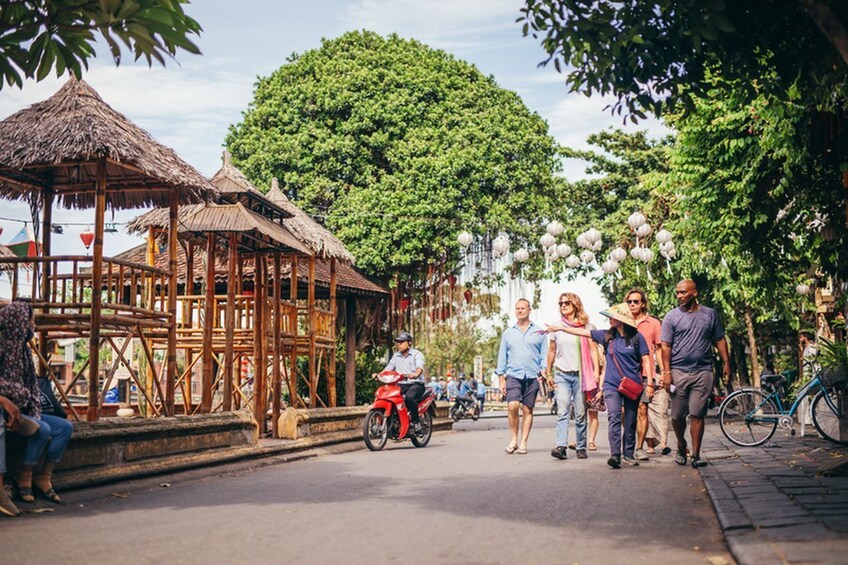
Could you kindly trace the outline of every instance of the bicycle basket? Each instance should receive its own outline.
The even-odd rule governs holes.
[[[824,368],[820,371],[819,376],[824,387],[831,388],[839,387],[844,388],[848,387],[848,373],[843,365],[836,367],[830,367]]]

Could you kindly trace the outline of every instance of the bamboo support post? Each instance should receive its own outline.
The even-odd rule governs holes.
[[[178,243],[177,232],[179,201],[179,189],[175,187],[171,190],[170,197],[168,241],[169,263],[169,272],[167,296],[167,309],[173,316],[168,326],[167,353],[167,369],[165,387],[165,405],[164,410],[165,414],[170,416],[174,415],[175,385],[177,374],[176,343],[176,320],[177,280],[176,276],[177,270],[177,247]]]
[[[92,268],[92,293],[90,319],[89,353],[90,357],[88,387],[88,397],[87,420],[94,421],[98,420],[99,360],[100,337],[103,261],[103,238],[105,218],[106,184],[106,163],[105,158],[100,158],[97,163],[95,194],[95,233]]]
[[[225,376],[224,388],[223,411],[232,411],[233,384],[235,376],[233,372],[234,368],[233,349],[235,318],[236,268],[238,261],[237,235],[230,232],[228,242],[228,265],[227,298],[225,316],[225,333],[224,372]]]
[[[206,271],[203,330],[202,364],[202,388],[200,412],[205,413],[210,413],[212,404],[213,364],[212,334],[214,326],[213,318],[215,295],[215,274],[214,270],[215,264],[214,252],[215,246],[215,232],[208,232],[206,246]]]
[[[274,323],[273,332],[273,364],[272,373],[273,377],[272,416],[271,420],[272,430],[272,437],[278,438],[278,423],[281,407],[281,372],[280,368],[281,358],[281,283],[281,258],[279,253],[275,253],[273,265],[274,269],[273,278],[273,304],[274,312],[273,319]]]
[[[317,361],[316,356],[317,352],[316,347],[316,325],[315,282],[315,256],[309,256],[308,261],[308,281],[307,304],[309,327],[308,337],[309,341],[308,374],[309,388],[310,408],[317,407],[318,403],[317,398]]]
[[[329,406],[333,407],[337,406],[336,376],[336,336],[337,338],[336,325],[338,316],[337,307],[337,273],[336,258],[330,258],[330,286],[329,309],[331,313],[330,325],[329,329],[332,342],[332,346],[329,352],[328,361],[327,381],[328,397]]]

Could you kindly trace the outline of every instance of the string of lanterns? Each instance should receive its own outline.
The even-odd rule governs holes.
[[[551,263],[562,258],[568,268],[575,269],[583,265],[589,265],[597,260],[602,271],[607,275],[617,274],[620,278],[620,265],[628,256],[626,249],[620,245],[611,249],[606,259],[601,263],[596,254],[603,249],[603,234],[593,226],[576,237],[576,249],[565,242],[557,242],[557,238],[564,232],[564,226],[555,219],[546,225],[545,233],[538,240],[547,262]],[[650,237],[653,233],[653,228],[647,221],[645,215],[637,211],[629,216],[627,223],[635,236],[635,245],[629,250],[630,257],[646,265],[647,277],[652,279],[648,267],[655,258],[655,253],[650,247]],[[667,267],[671,273],[670,261],[675,259],[677,252],[670,232],[663,228],[654,235],[660,254],[666,261]],[[492,253],[497,259],[506,256],[510,250],[510,241],[506,235],[499,235],[492,241]],[[528,261],[531,254],[526,248],[522,247],[512,253],[513,260],[519,264]],[[469,247],[475,238],[471,233],[464,231],[457,236],[458,243],[464,248]]]

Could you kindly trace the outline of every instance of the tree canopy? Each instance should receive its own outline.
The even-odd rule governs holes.
[[[459,261],[456,236],[463,228],[484,236],[507,230],[516,243],[537,233],[536,226],[548,215],[553,197],[553,174],[557,167],[556,146],[542,117],[528,110],[516,94],[502,88],[470,64],[415,41],[363,31],[323,41],[321,48],[291,56],[281,68],[257,83],[253,99],[239,124],[232,126],[225,142],[235,161],[255,184],[266,187],[277,176],[292,199],[323,220],[353,252],[360,268],[385,279],[396,273],[420,273],[441,257]]]
[[[155,60],[164,66],[166,57],[173,58],[180,49],[198,55],[200,50],[188,37],[201,34],[201,26],[184,12],[183,7],[189,0],[4,0],[0,5],[0,90],[4,84],[22,86],[24,78],[44,79],[54,69],[58,77],[68,72],[80,79],[83,68],[88,68],[88,61],[96,55],[94,45],[98,35],[106,41],[115,64],[120,64],[123,46],[130,50],[136,60],[143,57],[150,66]]]
[[[613,111],[627,110],[634,120],[650,111],[658,116],[681,103],[691,110],[694,100],[715,87],[713,70],[726,81],[759,79],[762,61],[767,60],[775,71],[770,87],[779,93],[798,81],[804,85],[805,95],[823,106],[845,103],[833,94],[835,89],[843,92],[848,66],[848,4],[839,0],[759,0],[755,2],[727,2],[721,0],[527,0],[521,14],[525,33],[541,39],[548,57],[543,63],[553,62],[558,71],[565,72],[572,92],[610,94],[618,98]]]

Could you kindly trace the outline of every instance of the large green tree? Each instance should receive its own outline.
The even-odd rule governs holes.
[[[98,36],[105,40],[116,65],[121,61],[122,45],[131,51],[135,60],[143,58],[151,65],[154,60],[164,65],[166,57],[173,58],[179,49],[196,54],[201,53],[189,36],[199,35],[202,30],[199,23],[184,13],[183,6],[189,0],[3,0],[0,5],[0,90],[4,84],[22,86],[24,78],[44,79],[54,69],[58,77],[68,72],[79,78],[91,59],[96,55],[94,46]]]
[[[535,227],[550,213],[557,149],[544,120],[527,108],[515,93],[505,90],[470,64],[416,41],[362,31],[323,41],[321,48],[291,56],[281,68],[257,82],[253,99],[239,124],[233,126],[225,142],[235,161],[258,186],[267,186],[277,176],[293,200],[322,219],[350,248],[363,270],[385,279],[401,272],[421,280],[426,266],[447,257],[449,264],[460,260],[455,237],[463,228],[484,236],[509,231],[516,245],[537,232]]]

